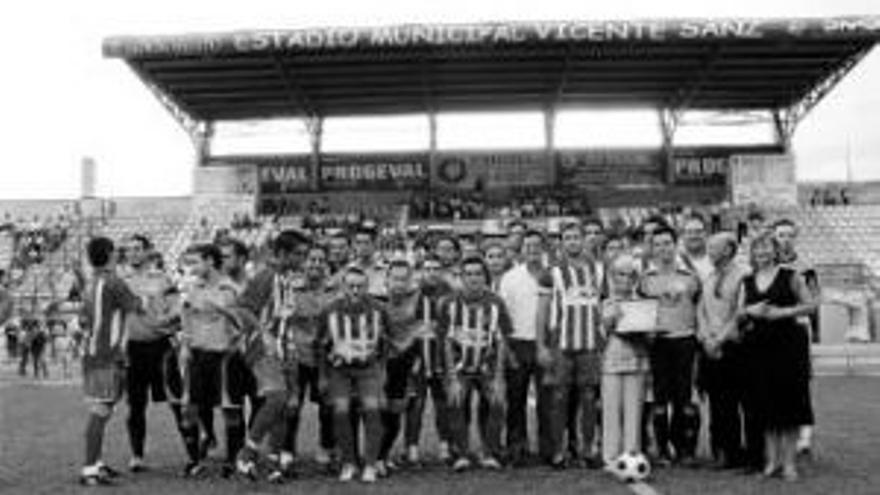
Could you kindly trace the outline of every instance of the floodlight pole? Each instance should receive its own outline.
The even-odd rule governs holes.
[[[309,135],[311,148],[310,161],[310,188],[314,191],[318,191],[320,180],[319,180],[323,131],[324,118],[320,115],[312,115],[306,119],[306,124]]]

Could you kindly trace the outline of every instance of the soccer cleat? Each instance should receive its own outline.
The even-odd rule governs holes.
[[[203,463],[193,461],[189,461],[186,465],[183,472],[183,476],[187,478],[194,478],[199,476],[205,472],[206,468]]]
[[[378,460],[375,465],[376,474],[380,477],[387,477],[389,473],[388,466],[387,462],[382,460]]]
[[[128,467],[131,473],[138,473],[143,472],[148,470],[148,468],[144,461],[142,457],[132,457],[129,462]]]
[[[236,472],[236,466],[232,463],[224,463],[221,467],[221,477],[225,479],[231,478]]]
[[[237,459],[235,464],[236,472],[245,477],[255,482],[257,478],[257,473],[256,464],[252,461],[241,458]]]
[[[448,442],[442,441],[439,445],[439,459],[443,462],[448,462],[451,458],[450,446],[449,446]]]
[[[377,466],[374,465],[372,466],[367,465],[364,469],[361,477],[361,481],[365,483],[375,483],[378,478],[378,471]]]
[[[100,474],[93,474],[91,475],[80,475],[79,483],[84,486],[110,486],[114,485],[111,479],[107,477]]]
[[[485,456],[480,459],[480,466],[485,469],[496,470],[500,470],[502,467],[501,463],[493,456]]]
[[[284,472],[278,469],[274,469],[267,476],[267,482],[274,484],[279,484],[283,483],[284,479]]]
[[[120,478],[121,474],[119,471],[107,465],[100,461],[97,465],[101,475],[110,479]]]
[[[290,471],[293,467],[293,452],[282,451],[278,458],[278,465],[282,471]]]
[[[344,482],[349,482],[353,480],[357,472],[357,469],[354,464],[346,463],[342,467],[339,477],[339,481]]]
[[[461,457],[456,459],[452,467],[455,472],[462,472],[470,468],[472,464],[470,460],[466,457]]]

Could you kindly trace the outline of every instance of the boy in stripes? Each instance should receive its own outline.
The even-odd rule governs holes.
[[[419,285],[419,291],[423,298],[418,309],[419,319],[425,323],[416,337],[416,346],[418,350],[414,365],[415,383],[414,398],[407,406],[405,435],[407,448],[407,462],[414,464],[420,461],[419,445],[423,416],[429,393],[433,403],[435,426],[439,439],[439,454],[442,461],[448,460],[450,453],[449,447],[451,439],[447,410],[446,386],[444,376],[444,361],[445,355],[442,342],[438,335],[437,314],[440,300],[452,292],[452,288],[442,275],[442,266],[436,255],[428,254],[422,264],[422,279]]]
[[[468,455],[470,406],[475,392],[480,401],[478,418],[484,453],[480,461],[482,467],[498,470],[501,466],[499,459],[502,453],[502,433],[505,422],[505,359],[506,339],[512,332],[511,319],[501,298],[488,289],[490,274],[482,258],[472,257],[461,261],[463,289],[440,302],[439,325],[445,340],[450,424],[453,437],[455,460],[452,467],[456,471],[464,471],[472,465]]]
[[[548,330],[548,334],[545,338],[552,360],[545,364],[545,381],[553,387],[550,428],[555,452],[550,463],[556,467],[563,467],[566,461],[566,450],[563,436],[568,429],[568,445],[575,460],[581,460],[590,468],[599,468],[603,464],[591,451],[596,430],[598,414],[597,405],[601,380],[601,358],[605,340],[600,323],[600,290],[602,274],[599,266],[585,250],[583,229],[580,224],[572,223],[563,227],[562,236],[564,259],[551,270],[553,282]],[[578,434],[582,442],[578,449]]]
[[[310,247],[309,239],[297,231],[287,230],[280,233],[272,245],[274,259],[273,266],[262,271],[251,279],[236,303],[236,312],[248,336],[243,343],[244,360],[255,379],[257,392],[263,404],[257,411],[248,434],[247,445],[237,463],[238,471],[251,477],[255,476],[256,462],[262,449],[261,443],[268,439],[271,456],[278,455],[278,467],[283,471],[291,467],[294,445],[287,443],[288,427],[296,428],[295,418],[300,408],[300,378],[307,379],[299,375],[303,353],[308,353],[309,343],[299,341],[297,328],[311,317],[303,314],[304,320],[294,314],[300,310],[301,295],[308,285],[301,271],[303,260]],[[269,475],[271,481],[280,481],[281,470],[273,470]]]
[[[87,245],[87,257],[94,270],[94,276],[82,307],[82,316],[86,333],[83,366],[84,392],[90,409],[85,432],[85,463],[79,480],[82,484],[91,486],[110,483],[110,479],[117,473],[102,463],[101,456],[105,427],[112,414],[114,405],[122,396],[125,379],[125,321],[128,314],[142,311],[141,301],[116,274],[115,247],[111,240],[103,237],[90,239]]]
[[[384,307],[368,293],[368,280],[364,271],[357,267],[353,266],[346,269],[343,279],[344,295],[331,303],[322,313],[317,341],[319,348],[318,360],[322,384],[321,389],[325,387],[334,411],[334,429],[340,449],[343,464],[339,481],[347,482],[353,479],[357,471],[358,453],[355,449],[354,427],[349,414],[354,399],[359,402],[358,420],[362,420],[365,440],[364,447],[362,482],[374,483],[378,475],[377,463],[383,430],[380,410],[385,370],[385,349],[388,326],[388,317]]]

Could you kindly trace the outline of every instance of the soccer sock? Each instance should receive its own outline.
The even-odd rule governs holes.
[[[336,438],[337,445],[341,451],[342,463],[354,463],[356,458],[354,447],[353,430],[349,410],[344,411],[336,411],[334,414],[334,431]]]
[[[198,418],[207,437],[215,441],[216,441],[216,436],[214,428],[214,419],[213,408],[209,406],[203,406],[201,405],[197,407],[197,412]]]
[[[275,424],[284,422],[284,417],[285,401],[283,395],[272,395],[267,397],[263,405],[259,410],[250,427],[249,434],[249,438],[255,442],[260,443],[272,430]]]
[[[127,420],[127,428],[132,452],[135,457],[142,458],[144,455],[144,447],[146,435],[146,404],[136,403],[130,403],[129,408],[129,414]]]
[[[283,446],[286,451],[293,453],[296,449],[297,438],[300,416],[299,411],[291,411],[289,415],[285,418],[286,425]]]
[[[374,465],[379,457],[379,451],[383,436],[383,430],[381,414],[379,410],[373,409],[364,409],[363,412],[365,435],[364,458],[366,465]],[[399,425],[399,417],[398,419],[398,427]]]
[[[246,433],[243,415],[241,409],[228,408],[223,410],[226,434],[227,461],[233,464],[238,453],[244,445],[245,433]]]
[[[321,447],[328,451],[333,449],[335,447],[334,426],[334,415],[332,406],[323,403],[319,405],[320,443]]]
[[[396,439],[399,434],[401,423],[401,414],[386,410],[381,412],[382,434],[379,456],[380,459],[387,460]]]
[[[85,466],[92,466],[96,464],[101,457],[104,432],[105,426],[109,418],[92,413],[88,417],[85,433]]]
[[[187,422],[183,416],[182,407],[177,404],[172,404],[171,409],[173,414],[186,451],[190,461],[197,462],[200,460],[199,445],[199,430],[197,422]]]

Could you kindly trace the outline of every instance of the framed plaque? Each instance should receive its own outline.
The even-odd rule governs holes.
[[[655,299],[640,299],[642,300],[624,301],[619,302],[621,308],[622,316],[617,326],[617,332],[622,333],[649,333],[658,331],[657,323],[658,313],[658,301]]]

